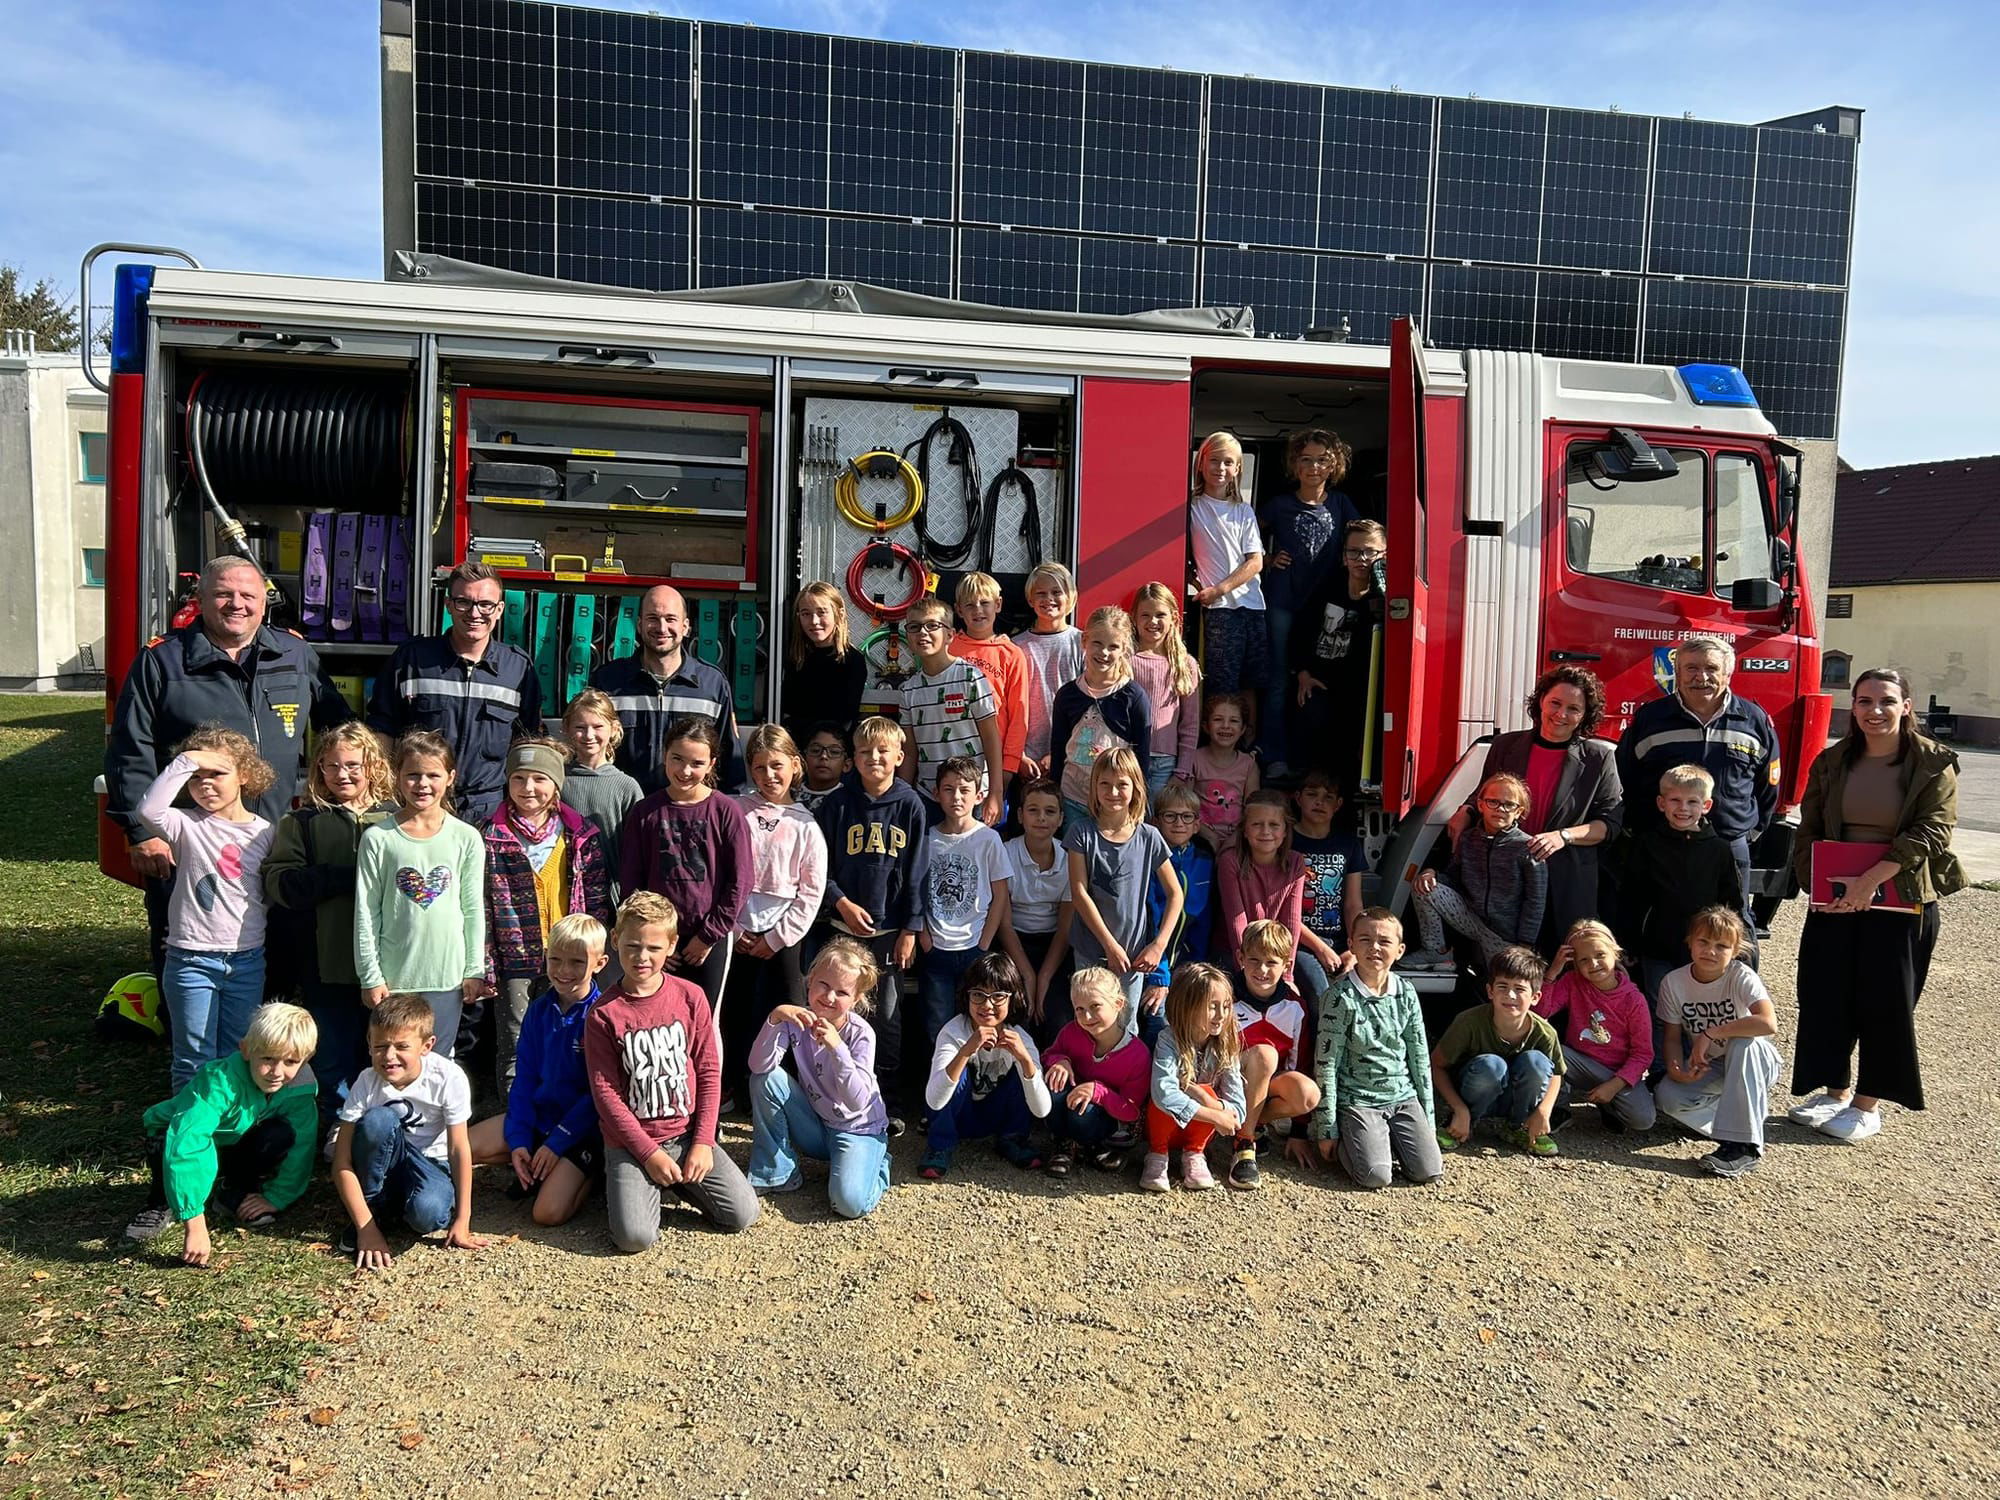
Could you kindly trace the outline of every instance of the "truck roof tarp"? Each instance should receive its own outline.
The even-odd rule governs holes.
[[[1157,309],[1117,315],[1016,308],[948,299],[854,281],[808,278],[749,285],[681,291],[649,291],[533,275],[430,253],[397,251],[391,279],[428,281],[471,287],[609,295],[686,302],[704,302],[911,317],[948,318],[992,322],[1255,336],[1253,311],[1249,306]]]

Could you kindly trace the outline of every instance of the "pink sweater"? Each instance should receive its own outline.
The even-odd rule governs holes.
[[[800,942],[817,916],[825,886],[828,860],[825,839],[813,815],[797,803],[776,804],[753,792],[736,798],[748,824],[753,855],[753,879],[738,922],[740,931],[767,934],[773,948],[781,950]]]
[[[1618,985],[1609,993],[1601,991],[1573,969],[1566,970],[1544,988],[1534,1010],[1553,1023],[1561,1016],[1557,1029],[1563,1044],[1604,1065],[1631,1086],[1640,1083],[1654,1060],[1651,1013],[1644,996],[1622,967],[1617,973]]]
[[[1194,756],[1200,729],[1200,667],[1191,661],[1193,678],[1189,694],[1177,698],[1171,693],[1169,664],[1163,654],[1138,652],[1131,657],[1132,676],[1145,692],[1152,707],[1152,737],[1148,750],[1151,755],[1175,755],[1177,775],[1192,777]]]
[[[1065,1026],[1043,1056],[1044,1070],[1059,1059],[1069,1066],[1076,1082],[1092,1085],[1092,1101],[1119,1121],[1135,1121],[1149,1096],[1152,1054],[1136,1035],[1128,1035],[1103,1058],[1097,1058],[1093,1038],[1074,1020]],[[1053,1108],[1066,1108],[1061,1094],[1054,1097]]]
[[[1244,849],[1237,848],[1224,853],[1219,861],[1217,879],[1232,961],[1239,952],[1244,932],[1253,921],[1276,920],[1291,934],[1296,951],[1303,923],[1303,897],[1308,872],[1302,857],[1290,852],[1270,866],[1258,866]],[[1288,965],[1285,978],[1293,978],[1293,967]]]

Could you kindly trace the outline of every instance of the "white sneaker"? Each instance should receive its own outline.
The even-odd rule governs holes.
[[[1405,955],[1394,967],[1402,971],[1416,973],[1448,972],[1456,966],[1451,954],[1421,949]]]
[[[1169,1174],[1169,1159],[1167,1153],[1149,1152],[1145,1156],[1139,1180],[1140,1189],[1150,1192],[1163,1193],[1170,1191]]]
[[[1182,1155],[1182,1187],[1189,1191],[1206,1191],[1214,1188],[1216,1183],[1203,1152],[1184,1149]]]
[[[1848,1107],[1847,1101],[1826,1091],[1822,1091],[1787,1110],[1787,1118],[1793,1123],[1816,1129],[1822,1128],[1825,1124]]]
[[[1879,1109],[1865,1111],[1849,1105],[1817,1127],[1821,1132],[1843,1142],[1856,1143],[1881,1133],[1882,1126]]]

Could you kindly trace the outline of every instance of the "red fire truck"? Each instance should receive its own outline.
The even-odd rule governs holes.
[[[176,252],[103,245],[84,264],[113,253],[188,263],[118,265],[111,341],[106,653],[110,702],[138,650],[185,606],[187,577],[210,555],[248,547],[271,573],[283,622],[310,638],[356,698],[398,637],[439,628],[442,572],[469,555],[499,567],[509,593],[508,629],[535,657],[547,702],[562,702],[600,658],[628,650],[637,593],[668,581],[689,597],[697,651],[730,674],[745,723],[775,714],[790,601],[801,582],[822,577],[849,588],[855,636],[887,684],[906,659],[893,620],[920,591],[975,565],[1000,577],[1017,605],[1024,573],[1044,556],[1074,567],[1084,610],[1129,600],[1141,582],[1184,578],[1191,447],[1217,428],[1243,439],[1259,496],[1282,488],[1284,434],[1305,425],[1337,429],[1358,454],[1345,489],[1389,527],[1378,800],[1366,813],[1390,901],[1476,773],[1481,737],[1525,724],[1524,696],[1550,663],[1586,662],[1607,684],[1613,738],[1638,704],[1669,689],[1672,643],[1693,630],[1731,638],[1739,655],[1735,690],[1766,707],[1782,736],[1788,806],[1829,723],[1818,636],[1797,545],[1798,454],[1776,437],[1739,372],[1724,366],[1652,367],[1501,352],[1427,350],[1413,321],[1397,320],[1386,346],[1251,337],[1228,315],[1074,319],[943,303],[836,282],[658,297],[413,264],[410,278],[373,282],[204,270]],[[1758,860],[1779,892],[1783,831]],[[104,840],[103,869],[125,877],[122,839]]]

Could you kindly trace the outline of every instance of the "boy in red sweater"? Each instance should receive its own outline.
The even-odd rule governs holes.
[[[614,936],[624,974],[619,987],[599,1000],[585,1024],[585,1064],[605,1141],[608,1212],[612,1240],[622,1252],[635,1253],[649,1248],[660,1234],[662,1193],[670,1190],[718,1228],[739,1232],[757,1219],[761,1205],[740,1170],[716,1145],[720,1063],[710,1005],[697,985],[666,974],[667,959],[677,950],[679,917],[672,903],[655,893],[639,890],[619,908]]]

